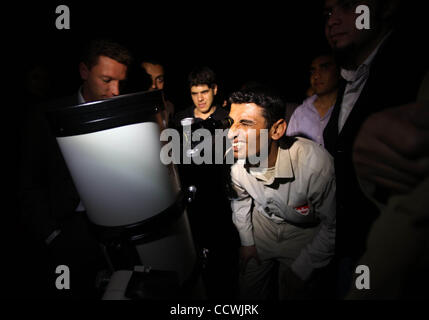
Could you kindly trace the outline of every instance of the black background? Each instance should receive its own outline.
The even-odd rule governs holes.
[[[322,1],[278,2],[231,1],[227,3],[208,1],[193,2],[177,1],[173,2],[159,1],[154,3],[145,1],[87,2],[54,1],[46,3],[29,4],[20,11],[19,27],[23,30],[19,42],[23,58],[22,65],[24,74],[34,61],[47,65],[54,79],[52,95],[57,96],[75,93],[80,84],[78,69],[79,58],[83,47],[91,38],[108,37],[125,44],[138,60],[144,57],[156,57],[166,64],[169,89],[179,110],[190,102],[186,81],[186,76],[195,64],[205,64],[213,68],[225,95],[237,89],[246,81],[257,81],[270,84],[280,89],[289,101],[301,102],[308,84],[308,65],[313,55],[327,44],[323,32]],[[61,4],[67,5],[70,10],[70,29],[58,30],[55,25],[56,17],[55,8]]]
[[[21,31],[19,36],[12,35],[13,40],[18,42],[13,54],[21,57],[17,65],[23,75],[33,63],[41,63],[49,67],[53,81],[50,94],[54,97],[75,93],[80,84],[78,65],[83,46],[91,39],[102,37],[111,38],[123,44],[131,50],[136,60],[149,57],[161,60],[166,66],[168,88],[177,109],[181,109],[190,103],[189,90],[186,86],[186,76],[195,65],[206,64],[216,71],[222,92],[226,96],[247,81],[263,82],[278,88],[288,102],[301,102],[309,85],[309,75],[308,70],[311,60],[318,52],[326,50],[327,45],[324,33],[323,0],[283,1],[230,1],[226,2],[212,1],[123,1],[86,1],[82,2],[62,1],[33,2],[9,12],[17,17],[8,24],[8,29]],[[421,1],[407,1],[400,20],[402,27],[409,31],[410,41],[424,41],[427,37],[427,15]],[[55,23],[58,16],[55,12],[57,5],[67,5],[70,10],[70,29],[57,30]]]
[[[12,146],[10,153],[4,153],[2,157],[11,160],[13,169],[4,168],[5,176],[10,175],[14,181],[9,189],[16,190],[17,172],[19,161],[19,147],[20,121],[23,109],[19,101],[24,89],[24,75],[35,62],[46,65],[51,73],[52,83],[49,99],[75,93],[81,82],[78,71],[79,58],[83,47],[89,39],[101,37],[109,37],[121,42],[131,49],[137,58],[148,56],[158,58],[164,62],[167,68],[169,85],[176,108],[181,109],[190,104],[189,91],[186,86],[186,76],[195,64],[205,64],[214,68],[225,95],[237,89],[245,82],[250,80],[266,82],[280,89],[288,101],[301,103],[309,83],[308,67],[312,57],[326,46],[323,28],[322,10],[323,2],[318,0],[296,1],[231,1],[227,2],[207,1],[192,2],[184,1],[158,1],[154,3],[147,1],[95,1],[89,2],[53,1],[24,3],[18,2],[3,8],[2,14],[6,22],[3,31],[2,51],[8,54],[3,61],[5,79],[13,90],[2,94],[14,99],[14,103],[3,106],[3,111],[2,127],[6,129],[2,135]],[[427,42],[429,11],[424,10],[423,1],[408,1],[409,7],[403,13],[402,25],[409,31],[409,44],[416,41]],[[56,16],[55,10],[58,5],[67,5],[70,10],[70,30],[58,30],[55,25]],[[13,248],[13,244],[20,235],[19,225],[17,230],[3,222],[7,245]],[[4,217],[13,216],[18,205],[13,191],[12,196],[6,195]],[[31,260],[24,265],[7,279],[13,286],[16,282],[14,277],[22,277],[21,271],[26,269],[31,276]],[[3,265],[10,263],[14,269],[17,255],[25,257],[25,251],[13,253],[12,258],[3,260]],[[401,77],[395,71],[392,65],[392,76]]]

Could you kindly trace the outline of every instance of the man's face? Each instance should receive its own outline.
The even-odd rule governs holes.
[[[100,100],[110,98],[120,94],[120,82],[126,79],[127,66],[118,62],[115,60],[105,56],[99,56],[97,63],[89,69],[84,63],[80,63],[80,72],[82,80],[84,81],[83,86],[83,96],[86,102]]]
[[[153,64],[148,62],[144,62],[143,61],[142,66],[151,77],[152,81],[152,84],[149,90],[162,90],[164,87],[164,69],[161,65],[157,64]]]
[[[320,56],[313,60],[310,69],[310,78],[311,86],[315,94],[320,96],[332,92],[336,89],[338,85],[339,73],[334,60],[332,56]]]
[[[228,138],[231,140],[233,148],[234,158],[239,159],[245,159],[255,155],[259,155],[261,151],[261,147],[269,147],[264,143],[268,143],[268,141],[261,141],[261,129],[267,129],[267,123],[262,113],[262,108],[253,103],[235,104],[233,103],[229,114],[230,118],[234,121],[228,133]]]
[[[217,93],[217,85],[210,89],[208,85],[199,85],[197,86],[192,86],[191,89],[191,96],[194,104],[198,111],[203,114],[209,113],[211,111],[214,98]]]
[[[326,18],[325,27],[325,34],[330,45],[335,50],[350,50],[355,48],[359,48],[369,40],[374,32],[373,33],[374,25],[373,27],[374,19],[370,19],[371,27],[368,31],[367,29],[359,30],[356,26],[356,20],[361,14],[355,13],[356,7],[361,4],[369,6],[371,13],[371,5],[372,1],[368,0],[325,0],[325,6],[324,13]]]

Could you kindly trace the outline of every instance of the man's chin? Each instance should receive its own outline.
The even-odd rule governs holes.
[[[241,159],[245,158],[246,157],[242,155],[237,152],[234,151],[233,155],[234,153],[234,159],[238,160]]]
[[[239,152],[234,151],[234,159],[236,160],[240,160],[244,161],[248,158],[247,157],[246,155]]]
[[[202,107],[196,106],[197,109],[200,113],[205,114],[210,111],[210,107]]]
[[[93,97],[90,101],[94,102],[95,101],[99,101],[109,99],[109,97],[107,96],[96,96],[98,97]]]
[[[347,51],[349,47],[349,45],[348,44],[343,42],[344,41],[337,41],[333,44],[332,48],[334,52],[338,52]]]

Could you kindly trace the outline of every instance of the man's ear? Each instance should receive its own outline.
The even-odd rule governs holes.
[[[218,86],[215,84],[214,83],[213,88],[214,95],[216,95],[218,90]]]
[[[287,125],[285,119],[279,119],[273,124],[270,130],[270,137],[274,140],[278,140],[284,136],[286,131]]]
[[[89,74],[89,70],[85,63],[81,62],[80,61],[79,68],[79,72],[82,80],[86,81],[88,78]]]

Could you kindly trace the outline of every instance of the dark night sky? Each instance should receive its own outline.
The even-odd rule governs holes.
[[[173,3],[161,1],[154,4],[140,1],[140,5],[133,1],[77,3],[55,1],[28,5],[20,24],[22,35],[20,39],[25,66],[33,61],[41,61],[49,66],[54,75],[55,96],[74,93],[80,82],[77,67],[82,46],[90,39],[98,37],[110,37],[123,43],[133,51],[138,58],[146,55],[159,58],[166,63],[170,79],[169,86],[178,104],[188,103],[188,94],[185,84],[186,75],[195,64],[207,64],[215,70],[226,94],[236,89],[247,80],[267,82],[279,88],[290,101],[300,101],[308,84],[308,64],[314,52],[325,45],[322,23],[320,1],[300,1],[293,5],[288,2],[265,3],[248,1],[244,2],[230,1],[233,5],[215,2],[191,3],[182,1]],[[67,4],[70,10],[70,30],[57,30],[55,26],[55,7],[60,4]]]
[[[288,101],[301,101],[308,84],[308,66],[314,54],[327,44],[323,32],[322,8],[324,0],[284,1],[231,1],[227,2],[209,1],[203,2],[175,1],[134,1],[124,0],[115,2],[103,1],[80,2],[62,1],[34,2],[26,4],[12,12],[19,12],[18,19],[12,19],[8,26],[12,30],[20,29],[20,35],[13,40],[18,42],[15,52],[22,53],[22,72],[35,61],[47,64],[52,72],[54,83],[52,95],[57,96],[74,93],[80,84],[77,66],[82,47],[88,40],[98,37],[109,37],[123,43],[133,51],[136,57],[148,56],[158,58],[166,64],[169,78],[168,84],[179,109],[190,101],[185,78],[195,64],[207,64],[215,70],[226,95],[248,80],[266,82],[281,90]],[[422,39],[422,24],[427,25],[426,12],[412,1],[408,1],[408,11],[403,14],[412,39]],[[71,30],[57,30],[55,26],[56,15],[55,10],[59,4],[68,5],[71,15]]]

